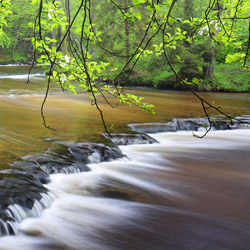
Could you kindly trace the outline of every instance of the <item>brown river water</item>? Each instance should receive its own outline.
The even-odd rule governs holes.
[[[192,137],[192,131],[167,132],[148,134],[159,142],[158,144],[141,144],[118,146],[126,157],[108,162],[94,162],[88,165],[91,171],[87,172],[68,174],[57,173],[50,176],[51,180],[46,186],[53,201],[45,210],[40,211],[39,216],[34,214],[24,215],[18,212],[22,218],[18,227],[18,235],[0,237],[0,250],[76,249],[83,250],[124,250],[242,250],[250,250],[250,129],[238,129],[222,131],[212,131],[203,140]],[[53,86],[45,107],[46,123],[56,130],[50,130],[43,127],[40,111],[46,85],[45,76],[38,74],[32,75],[30,84],[26,85],[27,66],[7,66],[1,68],[0,91],[0,170],[7,169],[9,164],[21,157],[44,152],[55,141],[107,143],[107,139],[102,136],[104,130],[97,109],[90,105],[90,99],[84,92],[76,95],[61,92],[59,86]],[[198,100],[188,92],[162,91],[143,89],[130,89],[129,91],[140,96],[144,96],[146,101],[155,105],[156,115],[150,114],[129,106],[119,104],[118,108],[112,109],[100,99],[101,105],[108,128],[112,128],[112,133],[130,133],[130,128],[126,125],[136,123],[164,123],[176,118],[186,118],[203,117],[202,109]],[[199,93],[205,98],[232,115],[250,115],[250,94],[208,93]],[[105,196],[108,192],[114,195]]]

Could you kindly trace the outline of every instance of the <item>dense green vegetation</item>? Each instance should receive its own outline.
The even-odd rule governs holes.
[[[225,0],[211,1],[191,0],[171,1],[121,0],[112,1],[100,0],[85,1],[73,0],[49,1],[43,3],[41,16],[41,28],[38,23],[38,13],[41,1],[35,0],[12,0],[6,1],[6,6],[2,6],[5,12],[10,3],[10,11],[4,16],[6,20],[1,26],[3,31],[0,37],[0,64],[17,63],[32,63],[34,50],[32,40],[34,33],[31,23],[36,24],[37,50],[36,57],[37,63],[52,63],[51,58],[47,58],[46,51],[43,46],[39,46],[38,40],[46,39],[48,48],[57,47],[58,56],[60,63],[55,62],[52,68],[58,72],[59,81],[66,83],[67,71],[72,70],[61,66],[72,62],[67,58],[80,57],[86,52],[86,61],[90,61],[94,67],[91,71],[93,81],[100,80],[113,83],[117,82],[121,85],[146,86],[165,89],[187,89],[186,84],[181,84],[175,72],[183,79],[193,84],[192,89],[200,91],[250,91],[249,74],[246,66],[249,46],[248,16],[250,1]],[[70,22],[72,22],[70,33],[64,38],[64,35]],[[82,3],[80,14],[72,21],[79,7]],[[63,84],[74,92],[74,84]],[[71,80],[79,79],[78,73],[68,78]],[[165,51],[175,71],[174,73],[166,58]],[[84,88],[89,89],[88,84],[82,83]],[[38,58],[45,53],[44,58]],[[95,77],[93,72],[99,73]]]

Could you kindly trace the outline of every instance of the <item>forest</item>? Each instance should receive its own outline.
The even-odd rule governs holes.
[[[250,242],[250,139],[250,0],[0,0],[0,203],[0,250],[249,250]]]
[[[34,59],[36,63],[50,64],[52,62],[46,53],[46,49],[39,45],[38,41],[43,40],[48,48],[56,47],[60,53],[52,68],[57,69],[59,80],[62,79],[64,87],[75,91],[75,86],[71,84],[66,85],[65,72],[74,70],[63,66],[77,64],[83,60],[79,59],[84,53],[92,75],[91,80],[104,81],[108,83],[118,82],[122,86],[143,86],[161,89],[169,89],[184,90],[189,88],[177,78],[185,79],[195,91],[214,91],[245,92],[250,90],[249,80],[248,61],[249,39],[249,21],[248,17],[250,1],[227,0],[211,1],[190,0],[172,1],[122,0],[110,1],[102,0],[84,1],[72,0],[44,2],[40,14],[40,24],[38,24],[38,13],[41,1],[29,0],[6,1],[6,6],[1,8],[9,11],[1,25],[0,48],[0,64],[18,63],[31,64]],[[74,80],[81,78],[76,68],[75,74],[68,78]],[[83,81],[82,85],[87,91],[89,87]],[[70,32],[66,32],[70,24]],[[34,57],[34,47],[37,52]],[[59,62],[63,55],[66,57]],[[51,71],[47,66],[47,73]],[[90,76],[84,76],[85,80]]]

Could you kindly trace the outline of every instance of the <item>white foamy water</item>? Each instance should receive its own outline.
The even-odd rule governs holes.
[[[19,74],[13,75],[15,74],[7,75],[0,75],[0,79],[11,79],[22,80],[26,80],[29,78],[27,77],[34,78],[44,77],[44,74],[40,73],[35,73],[37,74],[29,74],[31,75],[25,74]]]
[[[17,236],[11,236],[0,238],[0,250],[36,250],[40,249],[113,250],[147,250],[214,249],[247,250],[250,243],[250,226],[248,190],[250,181],[250,130],[236,130],[232,131],[217,131],[209,133],[205,139],[198,139],[193,137],[191,132],[163,133],[150,135],[161,143],[153,144],[122,146],[120,148],[127,157],[117,161],[89,164],[90,172],[51,175],[51,181],[46,187],[56,196],[51,206],[43,211],[44,203],[35,204],[32,218],[26,218],[27,213],[21,213],[19,208],[14,206],[9,208],[16,216],[20,224],[21,230]]]
[[[31,66],[28,64],[6,64],[4,65],[0,65],[0,67],[12,67],[25,66]]]

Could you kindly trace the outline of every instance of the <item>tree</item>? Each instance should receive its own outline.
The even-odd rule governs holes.
[[[4,47],[9,45],[9,39],[7,35],[6,34],[3,29],[6,24],[7,24],[6,19],[8,16],[8,15],[12,13],[10,10],[10,0],[2,0],[0,3],[0,46]]]
[[[179,72],[179,74],[182,78],[186,79],[191,80],[195,77],[199,77],[200,76],[199,67],[200,61],[196,52],[196,55],[193,50],[192,34],[192,25],[191,27],[189,22],[184,22],[182,28],[185,33],[185,35],[187,39],[184,39],[183,44],[184,45],[182,49],[183,56],[183,62]],[[183,13],[184,11],[183,16],[184,20],[192,20],[194,17],[194,0],[184,0]]]
[[[126,51],[126,62],[128,65],[129,61],[130,50],[129,37],[129,20],[127,16],[128,12],[128,4],[127,0],[124,0],[124,11],[125,19],[124,17],[125,31],[125,35],[126,39],[125,37]]]
[[[30,1],[28,0],[16,1],[18,0],[12,0],[9,8],[12,13],[6,17],[6,24],[3,28],[3,30],[7,36],[9,41],[8,45],[11,49],[11,57],[14,58],[17,50],[24,58],[27,54],[31,58],[32,50],[32,45],[31,41],[33,36],[33,32],[28,25],[29,22],[33,22],[35,17],[34,12],[36,9],[36,7],[32,5],[30,7]]]
[[[204,79],[208,79],[214,76],[214,70],[215,46],[213,38],[213,36],[217,34],[218,32],[218,23],[214,21],[213,26],[209,26],[213,29],[213,32],[210,32],[211,38],[209,46],[209,50],[208,50],[203,54],[204,62],[205,62],[203,66],[203,77]],[[219,19],[220,21],[222,12],[223,7],[220,3],[220,0],[219,0],[215,2],[213,7],[215,12],[215,17],[216,15],[218,21]]]

